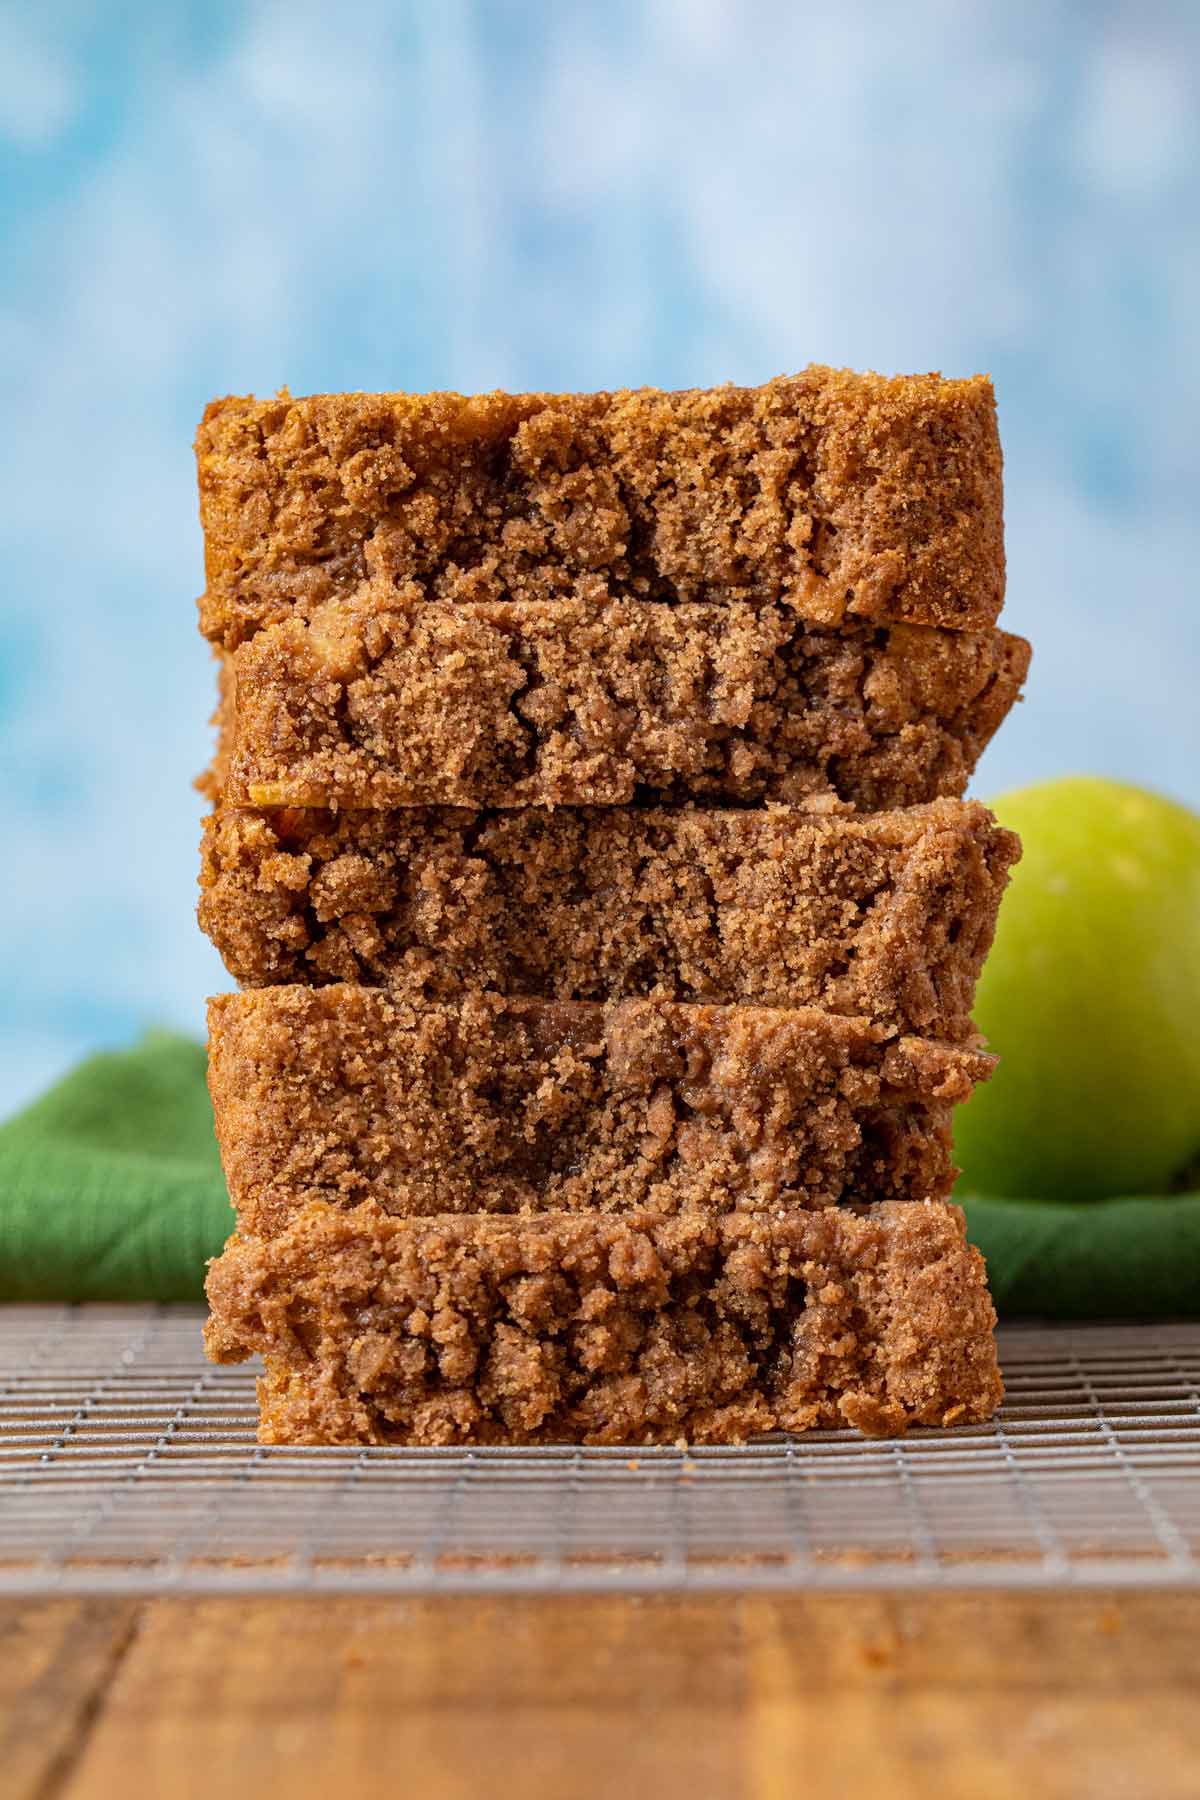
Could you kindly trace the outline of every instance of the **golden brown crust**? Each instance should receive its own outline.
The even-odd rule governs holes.
[[[210,1001],[210,1086],[226,1178],[243,1232],[276,1233],[314,1201],[350,1207],[369,1199],[396,1216],[563,1211],[624,1212],[823,1207],[853,1201],[947,1197],[952,1184],[950,1113],[990,1071],[993,1060],[972,1046],[912,1037],[885,1041],[869,1022],[806,1009],[690,1006],[646,999],[603,1004],[506,999],[490,993],[416,1007],[379,989],[348,986],[264,988]]]
[[[1003,600],[1002,468],[991,382],[983,377],[948,382],[930,374],[890,378],[813,366],[756,388],[576,395],[349,394],[213,401],[196,439],[208,590],[200,606],[205,634],[231,648],[267,624],[301,616],[377,574],[424,600],[789,600],[814,621],[888,619],[977,628],[994,624]]]
[[[1028,667],[1028,644],[1007,634],[905,626],[813,630],[786,607],[616,605],[600,609],[566,602],[388,609],[330,603],[312,617],[267,628],[235,652],[224,709],[227,800],[240,806],[614,805],[640,798],[794,802],[824,792],[872,811],[961,795],[983,749],[1016,699]]]
[[[480,988],[549,999],[602,1000],[645,995],[684,1001],[818,1006],[843,1014],[868,1014],[883,1029],[956,1039],[970,1033],[975,982],[992,939],[997,906],[1020,845],[979,803],[944,801],[899,812],[853,816],[827,807],[728,810],[595,808],[477,813],[461,809],[216,811],[204,825],[199,918],[236,980],[248,986],[345,981],[392,988],[417,1001]]]
[[[233,1238],[209,1270],[208,1355],[218,1363],[265,1357],[260,1438],[267,1443],[425,1444],[555,1442],[737,1442],[762,1431],[852,1425],[871,1435],[895,1435],[911,1425],[955,1425],[989,1419],[1002,1394],[992,1332],[995,1320],[979,1253],[967,1245],[959,1208],[931,1203],[771,1216],[585,1217],[392,1219],[368,1204],[348,1213],[319,1205],[304,1211],[284,1236],[265,1242]]]

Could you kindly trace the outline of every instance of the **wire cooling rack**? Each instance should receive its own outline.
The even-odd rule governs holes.
[[[0,1594],[51,1592],[369,1591],[659,1589],[765,1586],[1200,1585],[1200,1327],[1007,1328],[1000,1337],[1008,1400],[992,1426],[917,1433],[891,1443],[831,1431],[728,1450],[541,1449],[424,1451],[265,1448],[255,1445],[254,1369],[213,1369],[200,1356],[198,1310],[179,1308],[0,1308]]]

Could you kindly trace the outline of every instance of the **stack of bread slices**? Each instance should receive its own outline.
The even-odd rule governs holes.
[[[815,367],[756,389],[575,395],[359,394],[214,402],[197,440],[207,582],[200,619],[222,662],[218,750],[208,777],[200,918],[241,989],[210,1004],[210,1086],[237,1231],[209,1273],[208,1353],[221,1362],[262,1354],[261,1437],[296,1443],[732,1442],[763,1431],[850,1424],[876,1434],[987,1418],[1001,1395],[984,1269],[952,1204],[952,1110],[991,1069],[971,1022],[972,997],[1018,842],[963,793],[978,757],[1020,693],[1029,646],[996,628],[1004,587],[1001,461],[990,382],[867,376]]]

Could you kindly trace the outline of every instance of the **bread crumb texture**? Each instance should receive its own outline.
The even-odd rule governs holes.
[[[243,1232],[276,1233],[313,1201],[352,1208],[367,1199],[396,1216],[519,1212],[730,1211],[948,1196],[953,1181],[950,1115],[994,1061],[971,1043],[949,1044],[916,1036],[888,1040],[869,1021],[808,1009],[694,1006],[646,999],[602,1004],[511,999],[487,994],[416,1006],[382,991],[345,986],[273,988],[219,997],[210,1004],[210,1083],[226,1178]]]
[[[817,800],[805,808],[741,809],[652,808],[524,809],[478,813],[463,809],[218,809],[204,825],[199,917],[234,977],[245,986],[346,982],[388,987],[418,1002],[480,989],[547,999],[596,1000],[643,996],[693,1002],[818,1006],[840,1014],[867,1015],[890,1032],[960,1038],[970,1035],[975,983],[993,936],[998,903],[1019,846],[981,804],[950,801],[898,812],[862,815]]]
[[[998,631],[953,631],[909,625],[814,628],[788,607],[764,606],[503,603],[373,609],[360,598],[266,628],[230,656],[218,721],[223,740],[209,786],[234,804],[369,807],[446,804],[473,807],[623,804],[650,799],[796,803],[823,793],[872,811],[961,796],[978,758],[1018,697],[1030,660],[1026,641]]]
[[[353,394],[216,400],[207,408],[196,441],[207,580],[200,616],[206,635],[229,648],[288,617],[303,617],[377,579],[419,601],[584,600],[789,602],[815,623],[886,619],[975,629],[995,624],[1004,595],[1002,467],[992,386],[988,378],[884,377],[813,366],[755,388],[553,395]]]
[[[882,1204],[854,1211],[700,1217],[391,1218],[369,1202],[349,1212],[317,1204],[300,1213],[284,1236],[266,1241],[234,1237],[209,1272],[208,1355],[220,1363],[263,1355],[260,1438],[267,1443],[413,1444],[506,1443],[737,1443],[758,1432],[852,1425],[871,1435],[894,1435],[913,1425],[960,1425],[990,1418],[1002,1394],[992,1334],[995,1318],[978,1252],[966,1244],[961,1211],[945,1204]]]

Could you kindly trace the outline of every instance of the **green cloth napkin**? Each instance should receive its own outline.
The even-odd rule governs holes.
[[[0,1128],[0,1300],[178,1301],[202,1299],[206,1258],[216,1254],[234,1226],[218,1156],[205,1080],[206,1058],[203,1048],[189,1039],[156,1032],[133,1050],[99,1055],[84,1062],[37,1102]]]
[[[182,1038],[156,1033],[134,1050],[92,1057],[20,1116],[0,1127],[0,1300],[191,1300],[201,1297],[205,1260],[219,1251],[233,1224],[213,1136],[202,1047]],[[965,1199],[970,1235],[986,1255],[993,1292],[1002,1315],[1065,1319],[1200,1317],[1200,1193],[1067,1204],[1028,1199]]]
[[[967,1215],[969,1237],[984,1254],[996,1307],[1001,1316],[1067,1320],[1200,1318],[1200,1192],[1164,1196],[1143,1196],[1084,1202],[957,1196]]]

